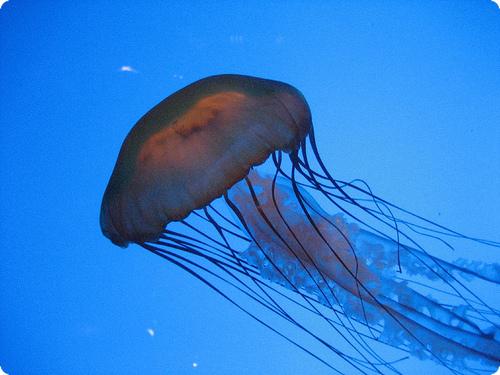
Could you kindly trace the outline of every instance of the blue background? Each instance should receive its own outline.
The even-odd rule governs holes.
[[[184,272],[137,247],[117,248],[101,235],[98,220],[100,201],[123,138],[138,118],[168,94],[203,76],[220,73],[241,73],[286,81],[301,89],[310,103],[321,153],[333,174],[341,179],[364,178],[379,195],[466,234],[500,240],[500,9],[491,1],[384,1],[379,4],[365,1],[278,1],[274,2],[136,1],[10,1],[0,9],[0,367],[11,374],[328,374],[325,367],[251,320]],[[480,248],[469,253],[471,259],[498,257],[492,249]],[[421,373],[420,366],[433,367],[430,362],[406,366],[407,374]],[[121,72],[120,66],[132,66],[136,72]],[[489,297],[498,306],[498,295]]]

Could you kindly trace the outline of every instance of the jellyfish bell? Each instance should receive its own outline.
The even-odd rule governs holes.
[[[219,75],[200,80],[182,89],[161,102],[140,119],[125,139],[114,170],[104,195],[101,210],[101,226],[103,233],[117,245],[125,246],[130,242],[142,242],[157,239],[165,226],[171,221],[184,219],[192,210],[203,207],[221,195],[235,183],[247,175],[249,168],[265,161],[271,153],[278,150],[289,151],[296,149],[311,127],[311,115],[306,101],[298,90],[285,83],[252,77],[233,75]]]
[[[222,75],[202,79],[169,96],[141,118],[126,137],[102,201],[100,220],[102,231],[113,243],[122,246],[134,243],[184,269],[256,320],[338,373],[401,373],[397,365],[380,354],[379,346],[384,345],[415,357],[433,360],[450,373],[461,374],[493,369],[500,363],[500,313],[467,282],[472,278],[492,288],[500,286],[500,266],[466,260],[448,262],[432,254],[434,247],[462,246],[464,241],[499,248],[500,243],[466,236],[408,211],[374,194],[366,184],[342,181],[334,178],[321,159],[314,137],[309,106],[297,89],[285,83],[240,75]],[[325,355],[278,329],[264,316],[256,313],[255,306],[287,322],[327,351]],[[201,229],[200,222],[208,223],[208,229]],[[265,161],[269,174],[261,172]],[[347,367],[339,371],[339,360]],[[322,323],[320,330],[312,322]]]

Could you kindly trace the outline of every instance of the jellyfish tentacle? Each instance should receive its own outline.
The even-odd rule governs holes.
[[[329,250],[333,255],[337,257],[339,263],[342,264],[342,268],[347,271],[349,275],[353,280],[353,284],[358,283],[362,289],[363,293],[376,301],[376,297],[368,290],[361,280],[357,279],[353,272],[349,268],[343,261],[335,252],[331,247]],[[347,285],[341,280],[336,277],[336,282],[340,284],[345,288],[349,290],[351,294],[359,298],[359,294],[357,292],[355,287]],[[308,213],[303,204],[300,200],[300,194],[295,191],[295,195],[298,201],[301,205],[302,211],[308,217]],[[306,221],[310,225],[314,227],[315,225],[314,220],[309,216]],[[377,301],[377,305],[383,309],[390,315],[392,313]],[[318,236],[322,237],[321,231],[316,227],[315,227],[313,232],[317,233]],[[303,268],[304,266],[302,262],[308,262],[301,255],[300,260]],[[323,237],[322,240],[328,248],[329,246],[328,241]],[[320,272],[326,272],[330,277],[333,276],[329,273],[322,267]],[[275,244],[271,246],[273,246],[275,250],[279,252],[279,247],[278,249]],[[268,220],[265,226],[272,226]],[[285,253],[290,250],[286,249],[282,251]],[[283,272],[278,267],[278,272],[281,273]],[[322,288],[319,288],[319,293],[322,293]],[[280,236],[280,233],[273,232],[278,236]],[[251,225],[255,228],[255,222]],[[296,286],[292,283],[292,287],[296,288]],[[404,329],[404,324],[400,326]],[[414,339],[418,342],[418,337]],[[451,369],[449,370],[455,373],[455,371]],[[409,336],[413,333],[408,332]],[[266,191],[266,189],[262,189],[262,191]],[[260,214],[256,217],[261,217]],[[446,365],[445,362],[441,364]],[[292,180],[292,186],[293,184],[293,178]],[[255,197],[252,198],[255,200]],[[286,212],[290,212],[289,210]],[[314,277],[313,282],[314,284]]]
[[[397,319],[405,313],[413,320],[413,325],[427,332],[423,338],[434,337],[435,347],[439,347],[438,342],[442,342],[441,346],[451,345],[457,347],[458,352],[463,345],[463,350],[477,353],[473,355],[482,356],[491,363],[495,360],[494,353],[496,344],[487,337],[483,337],[482,331],[472,322],[462,316],[450,311],[410,289],[405,289],[407,295],[405,299],[410,305],[392,300],[382,296],[376,297],[367,290],[360,293],[342,281],[337,281],[339,285],[346,287],[352,295],[357,296],[361,295],[366,302],[379,307],[384,306],[390,316]],[[317,220],[307,214],[310,208],[314,212],[315,205],[311,203],[311,198],[301,193],[297,186],[295,196],[298,202],[304,204],[301,208],[312,225],[318,225]],[[425,315],[411,307],[419,303],[425,304],[435,315]],[[413,349],[414,353],[424,352],[427,348],[418,336],[413,336],[413,341],[420,342],[421,349]],[[442,364],[449,366],[444,355],[442,358],[439,349],[436,353],[431,352],[430,355],[436,355],[438,361],[442,359]],[[393,251],[383,251],[382,256],[389,257],[394,254],[395,259],[396,246],[392,243]],[[396,288],[396,283],[386,280],[387,289]],[[459,322],[457,327],[444,324],[454,320]],[[332,277],[333,275],[327,271],[323,271],[324,267],[319,270],[326,276]],[[366,242],[368,234],[361,232],[360,237]],[[407,325],[408,317],[401,321],[403,328]],[[288,209],[295,209],[293,205],[287,200]],[[443,335],[436,335],[435,331],[443,330]],[[316,231],[319,235],[324,232],[317,227]],[[411,332],[405,330],[408,338],[412,336]],[[488,347],[493,347],[492,352],[488,354]],[[362,241],[355,240],[354,244],[359,245]],[[381,239],[380,235],[371,238]],[[274,244],[274,250],[280,252]],[[453,341],[459,336],[459,342]],[[282,249],[285,254],[289,249]],[[353,279],[359,274],[352,274]],[[292,175],[291,183],[293,187],[293,175]],[[480,347],[480,351],[476,351],[476,347]],[[289,218],[284,221],[294,221]],[[360,283],[367,285],[365,281]],[[319,213],[325,215],[324,211]],[[279,207],[279,203],[274,205]],[[347,270],[349,267],[344,266]]]
[[[440,271],[441,269],[443,274],[448,275],[452,278],[454,277],[450,275],[451,272],[446,269],[446,262],[441,261],[440,263],[438,258],[433,258],[428,255],[422,251],[420,251],[419,254],[425,254],[427,258],[432,260],[435,263],[437,263],[435,268],[434,266],[434,273],[439,277],[443,277],[437,273],[436,268],[437,267]],[[494,274],[495,269],[493,266],[489,271],[490,274]],[[460,294],[461,298],[465,300],[467,304],[471,303]],[[474,307],[473,309],[475,309],[478,313],[484,317],[484,314],[483,314]],[[485,304],[478,298],[482,305],[489,307],[489,306]],[[489,321],[490,320],[486,317],[485,316],[485,320]],[[470,346],[474,347],[474,341]],[[474,293],[473,296],[477,297]],[[485,279],[489,277],[483,277]],[[480,268],[479,266],[475,268]],[[293,181],[293,178],[290,179]],[[450,270],[454,270],[453,268]],[[425,266],[428,267],[430,266]]]

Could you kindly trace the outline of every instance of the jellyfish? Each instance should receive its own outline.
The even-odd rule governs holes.
[[[469,243],[499,248],[499,242],[467,236],[409,211],[373,193],[363,180],[345,181],[335,178],[322,160],[315,140],[310,109],[301,91],[286,83],[242,75],[218,75],[199,80],[167,97],[142,117],[126,137],[102,200],[100,222],[102,233],[118,246],[125,247],[132,243],[182,268],[245,313],[330,368],[333,373],[400,374],[399,363],[410,356],[433,361],[451,374],[482,374],[494,371],[500,363],[500,311],[477,292],[483,288],[496,288],[500,283],[500,265],[461,259],[445,259],[434,248],[451,249]],[[298,337],[275,325],[269,317],[277,318],[302,334]],[[382,354],[384,347],[394,348],[398,356],[389,358]]]

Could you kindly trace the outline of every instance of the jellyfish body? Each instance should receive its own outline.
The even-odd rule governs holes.
[[[101,211],[101,229],[116,244],[123,246],[130,242],[142,242],[158,238],[164,227],[170,221],[183,219],[193,210],[205,206],[246,175],[251,166],[260,164],[275,150],[291,151],[307,133],[311,125],[311,117],[307,104],[298,90],[284,83],[245,76],[223,75],[206,78],[194,83],[168,97],[143,116],[128,135],[123,145],[114,170],[104,195]]]
[[[370,343],[387,345],[420,358],[430,358],[452,373],[476,373],[482,369],[494,369],[500,362],[499,312],[472,290],[467,278],[475,278],[495,286],[500,284],[500,266],[466,261],[451,263],[434,256],[421,242],[429,239],[450,247],[449,241],[472,241],[485,246],[500,247],[498,242],[468,237],[425,219],[374,195],[366,185],[340,181],[333,177],[322,161],[316,146],[308,104],[298,90],[285,83],[238,75],[206,77],[169,96],[139,120],[125,140],[103,198],[100,220],[102,232],[118,246],[134,243],[184,269],[255,319],[337,372],[337,359],[346,362],[350,373],[401,373],[395,364],[383,358]],[[263,316],[256,313],[252,305],[288,322],[331,354],[326,356],[279,330]],[[268,177],[254,169],[267,160],[272,174]],[[437,300],[428,296],[416,284],[441,293]],[[319,331],[308,323],[316,319],[325,325]],[[308,191],[322,198],[321,207]],[[294,315],[298,309],[307,319]]]

